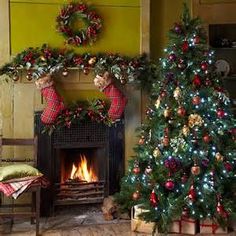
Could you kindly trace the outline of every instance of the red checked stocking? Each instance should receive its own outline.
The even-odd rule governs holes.
[[[101,90],[103,91],[103,92],[111,101],[110,107],[108,113],[109,117],[113,120],[111,121],[115,121],[121,117],[124,111],[125,107],[127,103],[127,99],[119,89],[112,83],[111,83]]]

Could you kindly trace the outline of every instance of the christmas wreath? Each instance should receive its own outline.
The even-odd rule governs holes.
[[[66,5],[61,9],[60,14],[57,18],[57,29],[66,39],[68,44],[71,44],[77,46],[88,44],[88,43],[91,44],[96,41],[97,37],[97,35],[102,27],[101,19],[94,10],[92,10],[85,4],[72,2],[67,5]],[[78,29],[74,26],[75,22],[79,19],[84,23],[85,27],[80,29]]]

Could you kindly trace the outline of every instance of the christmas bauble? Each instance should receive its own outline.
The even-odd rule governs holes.
[[[181,89],[178,87],[174,90],[173,95],[176,100],[178,100],[181,96]]]
[[[206,87],[207,86],[211,86],[212,83],[210,79],[206,79],[205,82]]]
[[[224,165],[225,169],[229,172],[233,170],[233,167],[231,163],[227,162],[225,162]]]
[[[180,34],[182,32],[182,28],[181,25],[176,23],[174,27],[174,31],[178,34]]]
[[[176,59],[176,55],[173,53],[171,53],[168,57],[169,60],[171,61],[175,61]]]
[[[188,41],[184,41],[182,45],[182,50],[184,53],[188,51],[189,47]]]
[[[191,173],[194,175],[199,175],[200,173],[200,168],[197,164],[193,164],[195,165],[191,168]]]
[[[186,64],[183,59],[180,59],[178,64],[177,65],[178,68],[182,70],[184,70],[186,68]]]
[[[196,192],[193,186],[193,185],[190,187],[190,190],[188,194],[189,199],[193,201],[197,200],[196,199],[196,195],[197,197]]]
[[[182,183],[186,183],[188,179],[188,176],[184,173],[182,177],[181,176],[181,181]]]
[[[182,117],[186,115],[186,111],[184,107],[179,107],[177,111],[177,114]]]
[[[161,92],[160,95],[162,98],[166,97],[167,93],[165,90]]]
[[[65,78],[68,74],[68,71],[65,67],[65,69],[63,69],[62,74]]]
[[[206,71],[208,67],[208,64],[206,62],[202,62],[201,65],[201,69],[204,71]]]
[[[133,173],[135,174],[139,174],[140,172],[140,168],[137,166],[133,168]]]
[[[158,203],[158,199],[156,194],[154,190],[153,189],[150,195],[150,204],[154,207],[156,207]]]
[[[29,81],[33,80],[32,79],[32,73],[31,72],[27,72],[26,79]]]
[[[165,184],[165,188],[169,190],[173,190],[175,186],[174,182],[171,180],[167,180],[167,182]]]
[[[165,147],[169,145],[169,140],[168,136],[165,136],[163,139],[163,144]]]
[[[18,81],[20,78],[21,77],[17,74],[13,76],[12,79],[14,81]]]
[[[148,165],[146,169],[145,170],[146,175],[147,174],[151,174],[152,170],[153,169],[149,166]]]
[[[182,132],[185,137],[189,135],[190,131],[189,127],[186,125],[184,125],[182,129]]]
[[[199,44],[200,41],[200,37],[199,36],[195,36],[193,39],[194,44]]]
[[[133,201],[134,200],[138,200],[140,197],[140,192],[138,190],[134,192],[132,196]]]
[[[216,210],[218,214],[225,218],[229,217],[228,216],[228,214],[225,210],[223,205],[219,202],[217,204]]]
[[[143,145],[145,141],[145,139],[143,135],[139,140],[138,144],[139,143],[141,145]]]
[[[96,61],[96,57],[93,57],[89,59],[88,63],[89,65],[93,65]]]
[[[218,151],[215,156],[216,160],[219,161],[223,161],[224,159],[224,158]]]
[[[200,86],[201,85],[201,81],[200,76],[196,74],[195,76],[194,74],[193,83],[195,86]]]
[[[198,96],[194,96],[192,99],[193,106],[194,105],[199,105],[201,102],[201,98]]]
[[[221,108],[220,107],[217,111],[217,114],[218,118],[224,118],[225,114],[224,110]]]
[[[165,118],[166,118],[170,117],[171,113],[171,109],[167,107],[164,111],[163,114]]]
[[[209,134],[205,134],[203,137],[203,141],[206,143],[209,143],[211,140],[211,136]]]
[[[153,155],[156,159],[156,157],[160,157],[161,153],[158,147],[156,147],[153,152]]]

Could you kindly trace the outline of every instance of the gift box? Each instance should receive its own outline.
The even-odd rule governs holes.
[[[170,226],[169,229],[169,233],[187,234],[191,235],[195,235],[197,232],[197,221],[193,219],[185,217],[182,217],[178,220],[174,220]]]
[[[205,234],[226,234],[228,233],[228,229],[227,228],[225,229],[222,228],[217,224],[210,219],[205,219],[207,220],[200,221],[200,233]]]
[[[154,222],[145,222],[144,220],[140,219],[139,215],[142,213],[147,212],[149,211],[145,209],[142,206],[142,204],[138,204],[140,205],[135,205],[131,210],[131,231],[136,232],[144,233],[148,234],[152,234],[155,224]]]

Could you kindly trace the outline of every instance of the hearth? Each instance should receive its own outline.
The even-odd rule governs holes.
[[[124,173],[124,125],[122,121],[111,127],[106,126],[103,124],[87,121],[72,125],[71,128],[64,128],[59,130],[55,130],[51,136],[47,134],[42,134],[43,125],[40,119],[41,112],[35,112],[35,132],[38,136],[38,160],[37,162],[39,170],[48,177],[51,182],[51,186],[47,189],[42,191],[42,198],[41,211],[42,215],[47,216],[51,215],[58,206],[70,206],[84,204],[101,203],[104,197],[113,194],[119,190],[119,182]]]

